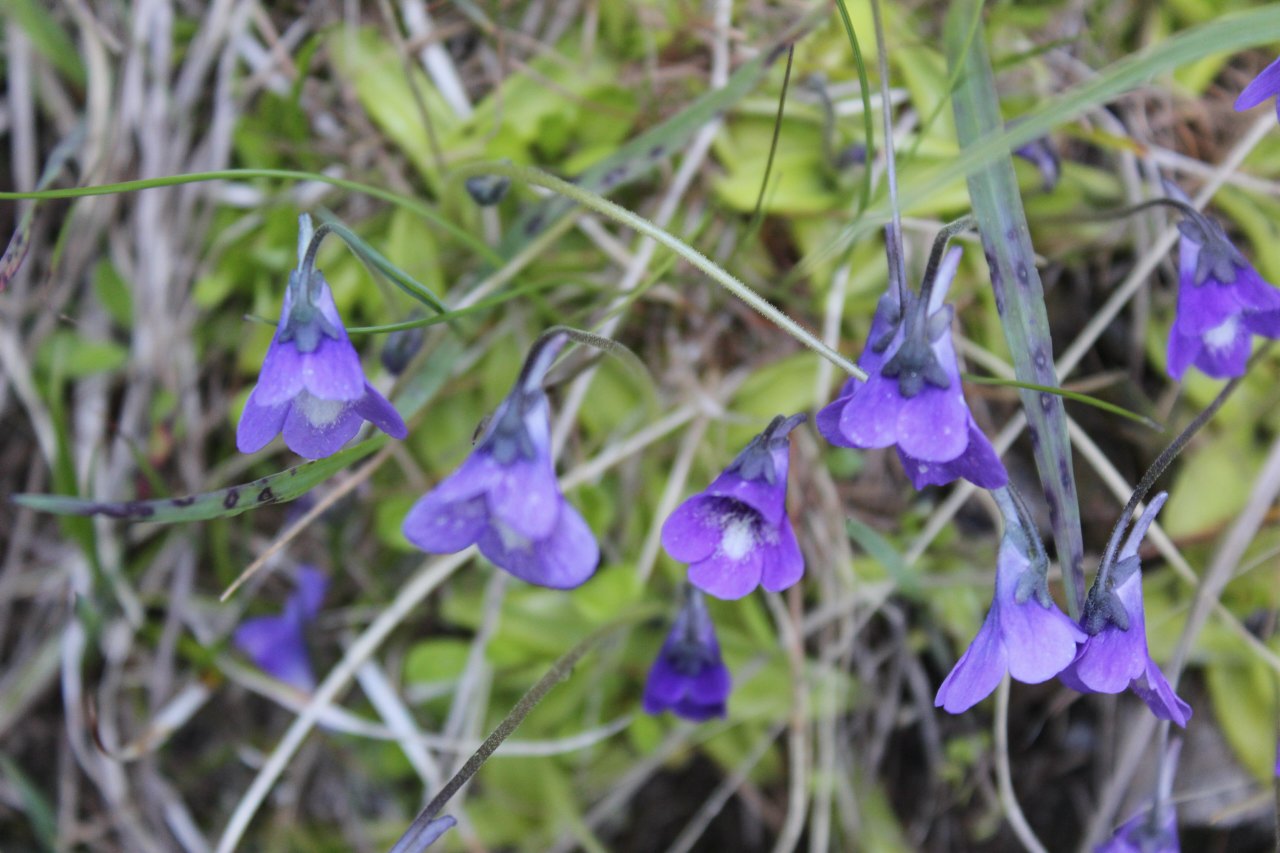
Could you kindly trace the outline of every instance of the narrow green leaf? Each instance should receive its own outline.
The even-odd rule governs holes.
[[[922,590],[918,571],[908,564],[891,543],[872,528],[850,515],[846,520],[846,530],[849,536],[873,559],[881,564],[903,593],[912,597],[918,597]]]
[[[1007,150],[968,176],[969,191],[990,272],[992,286],[1018,381],[1038,386],[1058,388],[1046,308],[1017,181]],[[1056,394],[1023,388],[1020,393],[1033,449],[1049,508],[1071,616],[1076,617],[1084,603],[1083,544],[1071,449],[1062,399]],[[962,0],[952,5],[944,30],[949,66],[962,75],[952,98],[958,135],[965,152],[984,144],[985,138],[1004,129],[984,34],[969,39],[970,21],[980,12],[981,0]]]
[[[248,483],[206,493],[175,498],[113,502],[102,502],[67,496],[40,494],[17,494],[12,498],[15,503],[39,511],[60,515],[86,516],[101,515],[123,520],[162,523],[185,522],[230,517],[258,507],[290,501],[300,496],[339,470],[374,452],[385,443],[386,437],[380,434],[323,460],[305,463]]]
[[[46,4],[29,0],[7,0],[6,11],[12,23],[20,27],[37,51],[72,82],[81,87],[85,82],[85,71],[80,58],[80,52],[71,38],[61,27]]]

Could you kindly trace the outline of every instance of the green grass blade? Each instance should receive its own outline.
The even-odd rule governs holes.
[[[1009,154],[1005,151],[968,177],[969,192],[982,240],[1001,321],[1014,362],[1015,374],[1020,382],[1052,387],[1058,386],[1043,290],[1037,271],[1017,181]],[[1060,395],[1024,388],[1019,391],[1028,421],[1028,430],[1049,509],[1071,615],[1077,618],[1084,601],[1083,540],[1064,405]],[[982,145],[989,134],[1004,127],[984,36],[966,40],[969,22],[981,0],[962,0],[952,5],[944,30],[949,66],[963,73],[952,98],[957,130],[965,152]]]

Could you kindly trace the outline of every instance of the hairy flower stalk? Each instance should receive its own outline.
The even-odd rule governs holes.
[[[550,447],[550,410],[542,385],[545,374],[570,335],[558,329],[537,339],[514,386],[488,422],[473,451],[460,468],[417,501],[404,519],[403,532],[410,542],[428,553],[454,553],[475,544],[492,563],[527,582],[554,588],[573,588],[585,582],[594,572],[599,561],[599,546],[582,516],[564,499],[555,476]]]
[[[309,215],[300,216],[299,265],[291,272],[277,331],[267,351],[257,385],[248,398],[237,429],[237,448],[242,452],[254,452],[265,446],[277,434],[282,433],[286,446],[303,457],[316,460],[333,454],[354,437],[366,419],[391,437],[403,439],[408,431],[396,409],[367,382],[358,356],[347,335],[324,276],[314,268],[316,252],[328,229],[325,225],[313,231]]]
[[[1070,666],[1059,677],[1066,686],[1082,692],[1118,693],[1130,688],[1142,699],[1157,717],[1184,726],[1192,714],[1190,707],[1177,695],[1151,657],[1147,646],[1140,566],[1138,552],[1142,539],[1169,495],[1163,491],[1153,498],[1134,526],[1114,559],[1109,559],[1111,548],[1101,565],[1085,607],[1082,626],[1088,635]]]
[[[804,572],[804,561],[785,508],[789,457],[789,433],[807,417],[802,413],[786,418],[778,415],[705,490],[687,499],[667,519],[661,531],[662,545],[672,558],[689,564],[688,579],[694,586],[720,599],[740,599],[761,585],[770,592],[782,591],[798,581]]]
[[[731,686],[731,677],[722,660],[712,621],[701,592],[691,586],[687,586],[683,603],[670,632],[656,658],[648,676],[643,696],[643,709],[650,714],[660,714],[668,710],[680,717],[696,722],[725,716],[727,699]]]
[[[965,401],[950,330],[951,308],[942,303],[959,264],[960,250],[955,247],[929,266],[937,272],[928,276],[919,296],[907,291],[905,306],[900,303],[893,287],[881,298],[874,316],[868,342],[858,363],[869,374],[866,383],[850,378],[836,399],[819,413],[816,420],[819,432],[834,445],[866,449],[896,446],[905,470],[916,488],[949,483],[961,477],[981,487],[995,489],[1007,484],[1008,476],[997,454],[974,420]],[[941,251],[941,240],[934,251]]]
[[[328,584],[328,579],[324,572],[309,566],[302,566],[299,570],[295,592],[289,596],[280,615],[255,618],[243,621],[231,637],[234,645],[247,655],[259,668],[281,681],[308,692],[315,688],[315,680],[307,649],[305,634],[307,626],[318,615]]]
[[[938,690],[934,704],[952,713],[961,713],[988,696],[997,687],[1007,671],[1016,680],[1026,683],[1041,683],[1054,677],[1075,659],[1077,644],[1085,641],[1088,636],[1055,605],[1049,593],[1047,579],[1048,559],[1027,509],[1013,490],[1007,487],[992,491],[1004,517],[1004,531],[997,559],[996,586],[991,608],[978,634]]]

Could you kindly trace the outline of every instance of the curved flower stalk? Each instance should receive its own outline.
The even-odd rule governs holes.
[[[1179,289],[1176,313],[1168,344],[1168,373],[1179,381],[1192,364],[1210,377],[1229,378],[1244,375],[1250,354],[1251,336],[1255,334],[1274,339],[1280,338],[1280,291],[1264,280],[1230,241],[1218,222],[1191,210],[1179,225]]]
[[[1023,683],[1041,683],[1054,677],[1075,659],[1077,644],[1086,641],[1087,635],[1055,605],[1049,594],[1047,580],[1048,558],[1021,499],[1007,487],[992,492],[1003,514],[1005,527],[997,557],[996,586],[991,608],[979,632],[936,693],[935,704],[951,713],[961,713],[988,696],[998,685],[1006,672]]]
[[[985,489],[997,489],[1009,481],[998,455],[976,423],[964,399],[957,362],[950,334],[951,307],[942,304],[959,263],[960,249],[955,247],[946,254],[923,294],[918,297],[907,292],[905,308],[893,289],[881,298],[874,316],[868,342],[857,364],[869,374],[866,383],[848,379],[836,400],[820,411],[816,419],[819,432],[834,445],[864,449],[895,446],[909,478],[917,489],[930,485],[943,485],[962,477]]]
[[[1278,58],[1260,72],[1240,94],[1235,102],[1234,107],[1236,111],[1242,111],[1250,109],[1271,98],[1277,98],[1275,106],[1278,118],[1280,118],[1280,74],[1280,58]]]
[[[772,592],[783,590],[797,582],[804,573],[804,560],[785,508],[791,431],[807,418],[803,413],[784,418],[780,414],[744,448],[735,460],[703,491],[684,501],[665,521],[661,535],[663,546],[672,558],[689,564],[688,579],[694,586],[718,598],[730,600],[744,597],[760,585]]]
[[[477,444],[460,468],[417,501],[403,520],[403,532],[410,542],[428,553],[454,553],[475,544],[488,560],[526,582],[554,588],[573,588],[585,582],[595,571],[599,560],[599,547],[588,525],[561,494],[551,458],[549,407],[542,385],[545,374],[569,336],[564,331],[553,331],[536,341],[513,388],[486,425]]]
[[[245,454],[265,447],[276,434],[282,433],[286,446],[307,459],[320,459],[336,452],[356,435],[362,423],[367,420],[392,437],[403,439],[408,431],[396,409],[366,381],[359,359],[338,314],[327,282],[314,265],[316,250],[328,230],[324,225],[313,232],[309,215],[300,216],[299,267],[290,273],[279,325],[265,357],[257,385],[248,398],[237,429],[237,448]]]
[[[328,577],[319,570],[309,566],[302,566],[299,570],[295,591],[289,596],[280,615],[254,618],[244,621],[233,634],[233,643],[261,669],[281,681],[308,692],[315,688],[315,680],[305,641],[306,627],[319,613],[328,584]]]
[[[676,715],[694,722],[725,716],[728,695],[731,689],[731,676],[723,663],[713,624],[701,592],[692,587],[687,587],[683,604],[648,676],[643,697],[643,708],[647,713],[657,715],[669,710]]]
[[[1113,564],[1105,558],[1086,602],[1082,627],[1089,636],[1081,646],[1073,662],[1059,675],[1063,683],[1079,692],[1118,693],[1130,688],[1143,700],[1157,717],[1184,726],[1191,716],[1191,708],[1177,696],[1159,668],[1150,657],[1146,637],[1138,549],[1145,534],[1169,495],[1163,491],[1154,497],[1132,529]]]

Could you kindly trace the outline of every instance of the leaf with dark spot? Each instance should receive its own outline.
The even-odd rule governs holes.
[[[36,494],[19,494],[12,497],[15,503],[34,510],[55,514],[84,516],[99,515],[133,522],[142,521],[161,523],[186,522],[233,516],[257,507],[290,501],[297,498],[338,471],[367,456],[385,443],[385,436],[378,435],[325,459],[302,464],[251,482],[211,492],[182,497],[143,501],[102,502],[58,495]],[[243,502],[240,498],[245,491],[256,496],[256,500]]]

